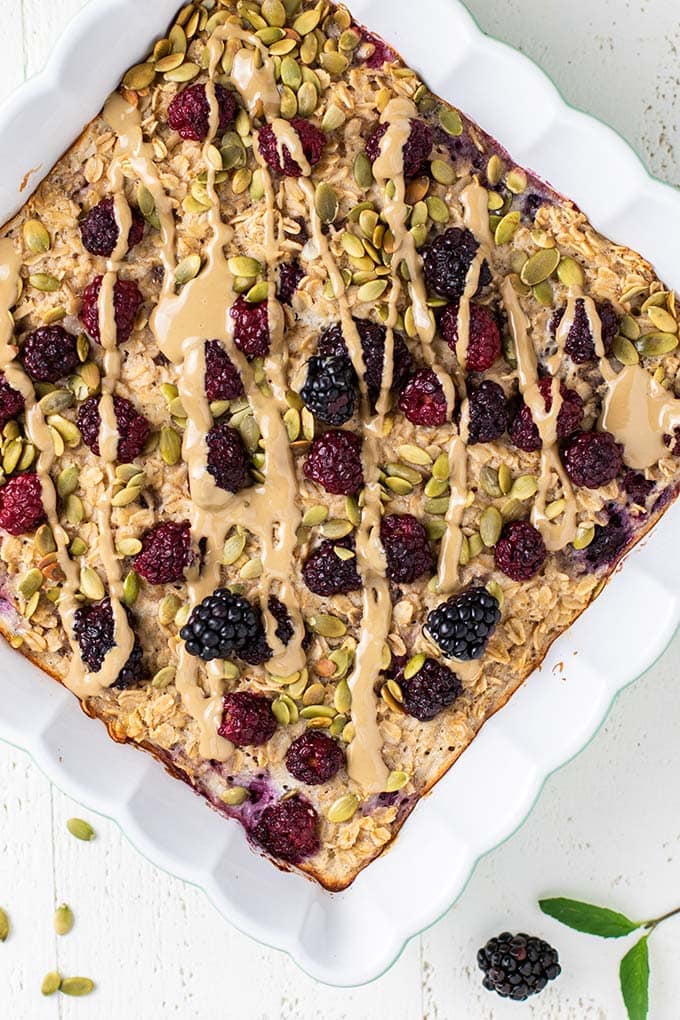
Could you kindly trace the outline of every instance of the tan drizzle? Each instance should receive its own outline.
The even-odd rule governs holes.
[[[261,106],[264,117],[269,120],[277,116],[280,110],[280,97],[277,87],[272,62],[266,61],[262,66],[258,66],[258,54],[253,50],[242,48],[234,54],[231,79],[250,113],[255,114]]]

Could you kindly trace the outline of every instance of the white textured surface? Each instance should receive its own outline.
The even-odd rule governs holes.
[[[615,979],[617,946],[596,945],[586,937],[570,936],[538,918],[532,905],[538,894],[565,891],[609,899],[633,913],[657,913],[670,905],[680,868],[673,859],[678,832],[664,778],[675,776],[680,759],[672,699],[678,643],[646,680],[621,698],[604,732],[580,759],[550,782],[533,816],[516,837],[480,865],[459,905],[418,944],[412,944],[392,972],[368,989],[337,992],[316,986],[280,956],[261,949],[227,928],[201,895],[155,871],[132,850],[111,824],[96,820],[100,840],[91,846],[76,844],[64,833],[63,820],[77,811],[20,754],[0,747],[1,855],[0,900],[11,909],[16,935],[0,951],[0,1011],[9,1017],[25,1020],[40,1016],[69,1018],[79,1011],[99,1020],[120,1016],[140,1020],[150,1014],[205,1020],[225,1016],[268,1017],[442,1017],[503,1018],[519,1011],[478,994],[473,952],[481,940],[508,924],[555,936],[564,956],[566,975],[527,1015],[553,1020],[621,1017]],[[486,29],[522,47],[552,69],[567,96],[620,127],[660,174],[675,182],[680,174],[670,148],[674,121],[672,10],[670,0],[647,0],[642,9],[616,0],[580,0],[566,10],[562,4],[519,0],[502,5],[479,0],[472,5]],[[0,0],[5,50],[0,83],[7,90],[41,64],[60,25],[81,5],[79,0],[23,0],[23,29],[17,0]],[[54,965],[56,952],[49,919],[55,899],[67,898],[77,912],[81,924],[58,948],[62,971],[89,973],[102,984],[100,993],[88,1002],[42,1002],[37,991],[42,974]],[[653,1017],[672,1020],[678,988],[671,963],[673,930],[656,934],[653,956]],[[531,855],[531,874],[521,865]],[[610,959],[603,975],[598,961]]]

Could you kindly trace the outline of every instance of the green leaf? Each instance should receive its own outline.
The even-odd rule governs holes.
[[[552,898],[539,901],[539,906],[543,912],[569,927],[578,931],[606,938],[617,938],[625,936],[640,928],[640,923],[632,921],[623,915],[609,909],[578,901],[565,898]]]
[[[646,1020],[648,1013],[649,968],[648,949],[648,936],[643,936],[629,951],[622,959],[619,972],[622,995],[628,1014],[629,1020]]]

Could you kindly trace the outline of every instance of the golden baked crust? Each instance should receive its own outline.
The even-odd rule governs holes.
[[[295,2],[231,3],[189,3],[148,61],[127,73],[118,97],[64,156],[2,234],[21,258],[19,299],[7,301],[15,327],[3,344],[5,373],[20,372],[12,357],[36,328],[51,322],[82,335],[81,296],[95,276],[113,274],[136,283],[144,300],[115,373],[105,358],[117,345],[80,341],[81,365],[65,379],[35,385],[54,448],[45,451],[34,423],[21,415],[4,426],[2,450],[7,478],[39,467],[43,485],[56,484],[55,528],[67,545],[45,532],[2,536],[3,595],[9,605],[0,627],[12,645],[80,696],[85,712],[104,721],[112,737],[146,749],[222,811],[253,828],[264,807],[297,790],[318,813],[319,850],[292,863],[330,889],[341,890],[390,843],[407,816],[597,594],[623,555],[653,526],[677,493],[678,462],[672,451],[680,416],[673,401],[678,369],[675,300],[641,256],[600,236],[578,209],[522,170],[478,127],[430,94],[417,76],[337,6]],[[250,453],[255,491],[265,491],[274,473],[294,484],[296,505],[273,506],[270,497],[253,496],[257,512],[296,520],[287,574],[266,575],[272,545],[240,494],[200,517],[207,471],[186,435],[197,424],[190,403],[189,348],[174,350],[196,283],[209,282],[217,249],[258,261],[251,277],[225,279],[224,307],[258,282],[268,306],[272,351],[264,360],[240,361],[231,335],[220,336],[246,380],[246,397],[211,405],[212,417],[239,430]],[[404,337],[416,364],[431,364],[458,408],[441,426],[412,425],[385,380],[382,409],[365,402],[343,425],[363,435],[366,490],[362,501],[328,493],[302,472],[312,439],[327,427],[306,410],[300,392],[321,332],[339,323],[355,365],[351,317],[384,324]],[[522,395],[532,402],[531,351],[541,367],[582,396],[584,431],[594,429],[604,411],[638,487],[623,471],[595,488],[568,484],[556,440],[528,453],[503,436],[469,443],[467,395],[484,379],[501,385],[513,416]],[[179,634],[194,604],[220,585],[235,585],[251,603],[266,602],[271,581],[292,619],[305,619],[309,639],[304,658],[283,678],[271,663],[292,662],[301,632],[267,664],[249,665],[236,655],[211,672],[187,654]],[[499,318],[504,354],[482,373],[465,372],[463,349],[449,350],[438,327],[445,298],[423,290],[431,318],[418,317],[423,249],[450,228],[471,229],[492,278],[477,294],[468,274],[459,305],[483,304]],[[428,613],[446,598],[474,587],[487,587],[503,612],[478,663],[447,662],[461,679],[460,695],[429,722],[404,711],[403,665],[444,655],[422,628]],[[78,674],[69,612],[102,599],[88,567],[108,594],[129,606],[144,654],[144,680],[123,688]],[[101,392],[102,380],[145,415],[153,432],[133,470],[90,452],[74,425],[82,401]],[[194,542],[219,534],[225,556],[179,582],[150,585],[133,572],[136,543],[159,521],[191,521]],[[408,584],[383,581],[378,536],[366,518],[381,509],[425,521],[435,555],[445,534],[456,559]],[[238,92],[238,116],[213,147],[182,138],[168,126],[168,106],[181,89],[200,82]],[[111,263],[84,250],[79,224],[84,214],[110,195],[146,215],[142,241]],[[416,119],[431,126],[432,144],[416,175],[366,173],[365,145],[381,119],[393,127]],[[326,134],[322,157],[302,178],[271,173],[259,151],[259,133],[268,121],[283,124],[277,140],[290,143],[290,117],[302,115]],[[216,735],[222,695],[243,688],[273,700],[278,727],[263,745],[230,748]],[[353,536],[364,588],[324,598],[305,585],[301,567],[324,538],[338,540]],[[289,745],[310,727],[330,733],[350,754],[350,766],[319,786],[297,783],[285,767]],[[531,517],[550,546],[543,565],[527,580],[513,580],[493,562],[499,527]],[[658,412],[657,435],[636,446],[617,397],[625,380],[637,383],[650,377],[644,396]],[[564,350],[581,301],[595,353],[577,365]],[[356,651],[366,633],[366,590],[385,596],[375,620],[387,629],[357,667]],[[274,300],[279,264],[298,260],[305,274],[290,301]],[[264,77],[258,106],[252,72],[270,72],[283,121],[273,115]],[[600,336],[605,302],[619,324],[612,354]],[[291,447],[268,460],[267,441],[283,420]],[[352,742],[376,730],[379,747],[366,740],[370,769],[352,758]],[[457,449],[464,453],[463,479],[432,476],[444,457],[453,475]],[[382,146],[382,163],[392,171],[391,144],[404,151],[396,130]],[[122,129],[143,129],[144,158]],[[104,550],[109,526],[120,579]],[[233,66],[250,59],[250,85]],[[71,592],[65,558],[76,565],[76,587]],[[163,326],[157,308],[170,308],[174,325]],[[369,439],[368,421],[381,426],[377,441]],[[134,479],[132,499],[116,498]],[[251,793],[241,804],[233,787]],[[188,467],[202,468],[188,484]]]

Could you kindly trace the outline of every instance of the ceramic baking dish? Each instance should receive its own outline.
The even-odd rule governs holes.
[[[313,977],[332,984],[360,984],[377,976],[395,960],[406,940],[439,917],[459,895],[477,859],[513,831],[524,819],[548,774],[581,749],[601,723],[616,693],[642,672],[660,655],[680,621],[680,586],[675,567],[680,508],[674,508],[633,554],[592,608],[554,646],[544,664],[481,733],[429,798],[421,802],[391,850],[362,873],[348,891],[333,896],[300,876],[281,873],[251,850],[240,827],[215,814],[184,785],[168,777],[153,759],[111,742],[104,728],[85,718],[74,697],[4,645],[0,646],[0,736],[29,751],[52,780],[89,807],[113,817],[137,847],[158,865],[202,887],[227,919],[258,940],[286,951]],[[667,282],[680,289],[680,233],[667,227],[680,219],[680,195],[650,178],[628,146],[611,130],[566,106],[545,75],[520,54],[482,35],[458,0],[353,0],[355,16],[396,46],[437,92],[467,112],[498,139],[518,161],[576,200],[603,233],[644,253]],[[180,0],[92,0],[62,38],[45,72],[14,94],[0,110],[3,163],[0,184],[0,223],[13,213],[100,106],[125,69],[139,59],[174,14]],[[496,781],[499,772],[516,777],[511,790]],[[45,116],[57,104],[60,117]],[[98,55],[85,63],[82,53]]]

